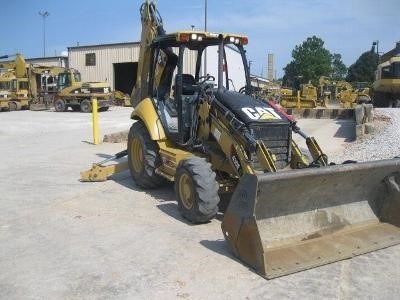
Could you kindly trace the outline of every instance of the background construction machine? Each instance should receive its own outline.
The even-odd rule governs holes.
[[[74,111],[91,112],[92,108],[91,102],[92,98],[98,98],[98,103],[99,111],[106,111],[113,102],[114,97],[109,84],[101,82],[82,82],[80,73],[74,69],[66,69],[62,67],[54,66],[46,66],[27,64],[22,54],[15,54],[15,61],[0,63],[0,69],[3,70],[0,74],[1,89],[0,93],[1,105],[6,110],[16,110],[29,108],[33,110],[47,109],[54,106],[56,111],[66,111],[70,106]],[[11,56],[6,55],[2,58],[8,58]]]
[[[70,107],[75,111],[88,112],[92,112],[92,99],[96,98],[98,102],[98,111],[106,111],[113,103],[113,95],[109,83],[101,82],[82,82],[80,73],[74,69],[66,69],[65,71],[58,74],[57,86],[58,90],[55,96],[54,107],[57,112],[61,112],[65,111]]]
[[[301,84],[298,89],[289,89],[281,90],[280,105],[285,108],[315,108],[318,106],[325,106],[325,103],[322,101],[318,101],[317,88],[310,83],[306,84]],[[288,91],[292,91],[289,94]]]
[[[396,42],[396,47],[382,56],[376,72],[376,80],[373,84],[373,102],[374,106],[379,107],[400,107],[400,42]]]
[[[341,107],[346,108],[352,108],[360,104],[373,102],[370,96],[370,91],[368,83],[362,82],[358,82],[354,83],[354,88],[353,85],[345,81],[338,81],[336,84],[336,91],[337,99],[339,100]]]
[[[24,59],[21,54],[15,54],[15,61],[11,62],[4,62],[0,63],[0,106],[2,110],[6,110],[11,111],[16,110],[25,109],[29,108],[29,98],[28,96],[29,84],[27,76],[26,63]],[[8,54],[1,57],[2,59],[9,58]]]
[[[216,215],[220,199],[229,199],[221,226],[224,236],[234,254],[268,279],[329,263],[400,243],[400,159],[362,163],[331,165],[313,137],[308,136],[298,128],[294,120],[271,102],[265,102],[253,97],[244,46],[248,41],[246,35],[192,31],[181,31],[170,34],[163,34],[161,19],[153,1],[147,1],[141,6],[142,22],[142,50],[149,54],[146,60],[138,61],[145,76],[141,78],[141,97],[130,117],[135,120],[129,132],[127,153],[130,172],[137,185],[145,189],[158,187],[165,182],[173,181],[180,211],[183,217],[194,223],[208,222]],[[205,50],[218,56],[216,73],[202,76],[203,55]],[[291,135],[298,134],[305,139],[311,159],[307,159]],[[241,57],[240,61],[227,56],[227,47],[234,47]],[[196,58],[195,68],[190,68],[184,56],[188,53]],[[82,180],[97,180],[87,172],[82,174]],[[233,88],[243,83],[240,93]],[[146,33],[159,33],[150,38]]]

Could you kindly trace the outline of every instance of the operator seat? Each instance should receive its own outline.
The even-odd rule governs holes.
[[[190,74],[182,74],[182,94],[185,95],[194,95],[195,91],[195,87],[196,83],[194,76]]]

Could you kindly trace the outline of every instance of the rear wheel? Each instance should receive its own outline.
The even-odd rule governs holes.
[[[67,110],[67,108],[64,100],[62,99],[57,99],[54,103],[54,105],[55,111],[59,112],[63,112]]]
[[[88,113],[92,112],[92,105],[90,101],[91,100],[85,99],[83,100],[82,101],[80,105],[81,111],[81,112]]]
[[[138,186],[147,189],[156,188],[166,183],[166,179],[156,174],[155,169],[162,164],[159,154],[159,148],[156,142],[152,140],[143,122],[141,121],[137,121],[131,126],[128,137],[128,162],[131,175]]]
[[[218,210],[219,197],[218,194],[218,185],[215,179],[215,173],[211,170],[211,166],[205,159],[197,157],[193,157],[182,161],[179,164],[175,176],[175,190],[178,200],[178,208],[184,218],[194,223],[203,223],[212,219],[216,214]]]
[[[14,102],[10,102],[8,103],[9,109],[9,111],[16,111],[17,109],[17,104]]]

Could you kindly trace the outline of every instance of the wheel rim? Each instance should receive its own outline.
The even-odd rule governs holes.
[[[85,111],[89,111],[90,109],[90,104],[86,102],[83,102],[82,105],[82,110]]]
[[[189,176],[189,175],[185,174],[185,173],[180,176],[179,181],[179,196],[181,200],[184,207],[188,210],[192,209],[192,208],[194,204],[194,197],[191,186],[192,186],[192,182]]]
[[[135,172],[139,173],[141,170],[143,163],[143,153],[141,143],[139,139],[135,138],[132,141],[132,151],[131,149],[132,164],[135,171]]]
[[[55,104],[57,110],[59,110],[59,111],[63,110],[63,108],[64,106],[62,101],[57,101]]]

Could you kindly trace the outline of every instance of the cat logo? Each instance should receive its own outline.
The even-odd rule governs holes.
[[[281,118],[272,108],[268,107],[255,107],[253,108],[249,107],[245,107],[241,109],[250,119],[255,120],[262,120],[277,119],[281,119]]]

